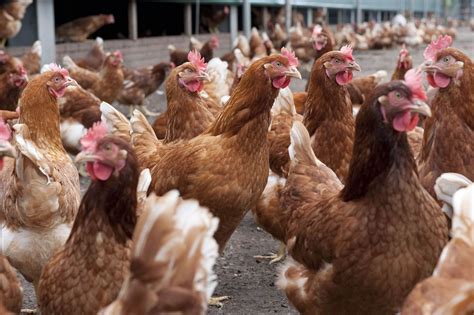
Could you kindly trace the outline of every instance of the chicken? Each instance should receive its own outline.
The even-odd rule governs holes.
[[[267,49],[264,44],[263,40],[258,31],[257,28],[253,27],[251,33],[249,42],[250,48],[250,53],[252,60],[257,60],[266,56],[267,56]]]
[[[166,81],[167,111],[160,115],[152,126],[155,131],[158,139],[163,139],[164,144],[178,140],[186,140],[191,139],[197,136],[207,129],[215,119],[215,115],[210,111],[206,104],[206,100],[200,94],[204,86],[204,81],[209,79],[206,69],[207,65],[197,51],[188,53],[188,58],[189,62],[183,64],[173,69]]]
[[[82,87],[88,90],[103,101],[111,103],[117,99],[122,89],[124,77],[122,67],[123,60],[122,53],[118,50],[114,52],[107,54],[104,64],[100,72],[94,72],[77,66],[69,56],[65,56],[63,59],[63,64],[71,72],[71,77],[77,81]]]
[[[137,218],[137,187],[139,178],[138,161],[131,146],[125,140],[107,135],[107,127],[103,122],[93,126],[81,140],[83,150],[75,158],[76,163],[86,163],[86,169],[92,181],[81,202],[70,236],[62,249],[57,252],[44,268],[38,287],[38,303],[42,314],[72,314],[80,310],[80,314],[94,314],[115,300],[126,277],[130,266],[132,236]]]
[[[18,65],[22,64],[21,60],[15,57],[9,55],[9,54],[2,50],[0,50],[0,74],[2,74],[8,71],[15,71],[18,67]]]
[[[187,62],[187,56],[188,52],[181,50],[177,49],[174,45],[168,45],[168,47],[170,58],[170,63],[172,63],[176,66],[179,66]]]
[[[4,46],[7,39],[12,38],[16,36],[20,30],[22,25],[22,20],[24,17],[26,9],[33,1],[31,0],[12,0],[5,3],[0,7],[0,36],[1,46]]]
[[[119,297],[110,305],[99,313],[103,315],[150,314],[176,312],[183,314],[205,314],[207,309],[207,303],[217,283],[212,269],[218,255],[218,248],[217,244],[212,236],[218,226],[218,219],[211,216],[207,209],[202,207],[194,200],[181,200],[178,192],[174,190],[159,198],[151,195],[146,202],[145,214],[139,219],[134,235],[130,272],[122,287]]]
[[[39,74],[41,69],[41,64],[42,48],[41,43],[38,39],[38,41],[35,41],[30,50],[25,53],[21,58],[22,63],[25,68],[28,75],[32,75]]]
[[[108,15],[102,14],[98,15],[95,15],[83,17],[70,21],[61,25],[56,28],[56,40],[60,42],[82,42],[86,40],[90,35],[106,25],[115,23],[114,15],[110,14]]]
[[[394,71],[392,75],[391,80],[403,80],[405,73],[409,70],[413,68],[413,63],[412,58],[408,50],[407,50],[405,45],[403,45],[401,50],[400,51],[398,56],[396,69]]]
[[[303,115],[304,113],[305,108],[305,104],[307,100],[308,93],[306,92],[293,92],[293,97],[295,105],[296,111],[299,114]]]
[[[36,286],[43,268],[49,259],[64,243],[68,237],[80,200],[79,180],[77,170],[72,161],[62,146],[60,135],[58,98],[62,97],[67,87],[76,83],[69,76],[67,71],[52,64],[45,68],[43,73],[30,81],[23,92],[19,102],[20,113],[19,123],[13,127],[15,131],[13,144],[16,150],[16,159],[8,158],[4,161],[4,167],[0,174],[0,219],[3,223],[0,254],[6,256],[11,263],[25,278]]]
[[[266,184],[269,167],[267,135],[270,124],[270,110],[280,88],[288,86],[292,77],[302,78],[297,69],[298,62],[295,55],[283,48],[282,55],[275,55],[263,58],[253,63],[243,76],[223,111],[204,133],[190,140],[176,142],[164,145],[157,140],[146,120],[139,112],[135,112],[131,120],[132,140],[142,168],[149,168],[152,175],[151,191],[161,195],[172,189],[178,189],[184,198],[196,198],[204,206],[209,207],[211,213],[219,218],[220,224],[214,236],[219,246],[220,253],[224,250],[225,245],[247,211],[255,205]],[[108,123],[113,125],[114,129],[124,137],[129,137],[130,131],[124,118],[107,117]]]
[[[208,7],[210,8],[203,7],[203,12],[201,18],[201,23],[205,26],[206,26],[209,33],[219,33],[218,27],[226,18],[229,15],[230,11],[229,6],[225,6],[221,9],[217,9],[213,7]],[[205,10],[208,9],[207,11]]]
[[[433,41],[424,52],[425,62],[424,68],[427,74],[427,78],[430,85],[439,89],[431,103],[433,116],[425,120],[424,129],[424,136],[421,154],[417,161],[419,169],[421,182],[426,189],[434,196],[434,182],[443,172],[455,172],[474,179],[474,148],[471,144],[474,137],[474,95],[472,88],[474,77],[474,66],[470,58],[457,49],[450,47],[452,40],[448,35]]]
[[[66,90],[63,97],[58,101],[61,119],[60,120],[60,129],[62,142],[67,151],[76,155],[81,150],[80,140],[86,133],[88,129],[92,127],[94,123],[101,120],[100,106],[101,100],[93,94],[79,86],[69,86]]]
[[[20,96],[23,90],[27,84],[28,80],[25,69],[20,61],[16,58],[12,58],[11,63],[12,70],[9,70],[1,74],[0,75],[0,110],[4,110],[15,111],[17,107]]]
[[[290,171],[282,197],[285,212],[281,214],[287,218],[286,240],[290,257],[282,269],[276,285],[286,293],[291,303],[303,314],[394,314],[400,309],[404,300],[416,283],[430,275],[448,238],[447,223],[442,212],[436,202],[422,186],[417,175],[416,165],[409,148],[405,132],[417,126],[413,122],[418,113],[430,115],[429,106],[421,100],[427,98],[422,89],[421,74],[407,78],[407,82],[397,81],[380,85],[362,107],[357,117],[353,154],[345,186],[327,166],[317,159],[311,149],[309,134],[302,124],[295,122],[292,129],[290,153],[292,160]]]
[[[14,314],[19,314],[21,310],[23,294],[20,282],[17,277],[15,270],[11,266],[7,259],[0,255],[0,280],[1,278],[0,287],[0,314],[9,314],[7,310]]]
[[[74,62],[79,66],[86,69],[95,71],[99,71],[103,64],[106,57],[106,53],[104,51],[103,39],[97,36],[91,49],[84,58],[79,59]]]
[[[209,80],[204,82],[203,90],[210,100],[208,101],[211,111],[213,110],[217,113],[221,111],[220,106],[215,106],[221,103],[221,98],[230,94],[231,83],[233,83],[232,78],[232,72],[228,70],[228,63],[218,58],[212,58],[208,63],[206,71],[209,76]]]
[[[161,62],[150,68],[144,68],[131,71],[125,74],[125,79],[123,82],[123,88],[117,99],[119,103],[130,106],[130,116],[136,106],[140,107],[144,113],[154,115],[154,113],[149,112],[144,105],[145,98],[149,96],[159,88],[165,79],[167,73],[173,66],[167,62]]]
[[[333,50],[334,42],[333,34],[328,27],[324,27],[324,28],[319,25],[315,25],[312,34],[311,39],[314,49],[316,53],[314,60],[314,62],[319,58],[324,55],[324,54]]]
[[[454,212],[451,233],[452,239],[445,247],[440,257],[432,276],[418,284],[412,291],[404,303],[402,314],[471,314],[474,310],[473,306],[474,294],[474,271],[472,267],[472,258],[474,254],[474,185],[471,183],[467,188],[463,188],[451,195]],[[443,174],[442,177],[446,175],[455,176],[460,176],[457,174]]]
[[[211,36],[210,40],[209,40],[204,44],[200,50],[200,52],[202,56],[205,60],[205,62],[209,62],[213,57],[213,51],[219,47],[219,40],[217,36]]]
[[[347,174],[352,153],[352,147],[354,135],[354,121],[351,104],[345,85],[349,83],[352,78],[352,71],[360,71],[360,68],[352,56],[352,50],[349,46],[345,46],[339,51],[333,51],[325,54],[314,63],[311,74],[303,121],[311,136],[313,149],[318,158],[336,173],[343,183]]]

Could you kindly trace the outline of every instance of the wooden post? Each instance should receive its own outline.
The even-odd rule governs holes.
[[[184,27],[185,33],[187,36],[191,36],[192,34],[192,5],[190,4],[186,4],[184,8]]]
[[[289,32],[292,22],[292,7],[291,0],[286,0],[285,5],[285,12],[286,16],[285,21],[285,25],[287,34],[289,34]]]
[[[362,11],[360,4],[360,0],[357,0],[356,3],[356,23],[359,24],[363,22],[363,18]]]
[[[307,8],[306,13],[307,26],[311,26],[313,23],[313,9],[311,8]]]
[[[237,37],[238,31],[238,10],[237,6],[233,5],[231,5],[230,8],[230,17],[229,21],[230,25],[231,43],[231,47],[232,46],[234,41]]]
[[[128,7],[128,22],[129,38],[133,40],[134,40],[138,39],[138,35],[137,14],[137,4],[136,0],[129,0]]]
[[[57,61],[56,60],[55,29],[54,10],[54,5],[53,1],[47,0],[36,0],[37,18],[37,24],[38,38],[41,42],[42,48],[42,54],[41,63],[46,64]]]
[[[243,0],[243,26],[244,34],[248,39],[250,38],[251,28],[251,9],[250,0]]]

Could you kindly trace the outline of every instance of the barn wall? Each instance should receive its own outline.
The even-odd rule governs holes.
[[[169,60],[169,55],[167,46],[171,44],[175,46],[179,49],[189,49],[189,36],[163,36],[157,37],[140,38],[137,40],[105,40],[104,45],[105,51],[113,51],[117,49],[121,50],[123,54],[125,66],[133,68],[147,66],[155,64],[159,62]],[[57,44],[57,61],[61,61],[64,55],[70,55],[73,59],[85,56],[93,44],[93,39],[82,43],[71,43]],[[219,34],[220,47],[215,52],[215,56],[220,57],[231,50],[230,34]],[[30,48],[28,47],[7,47],[6,51],[15,56],[20,56]],[[195,37],[204,42],[210,38],[209,34],[197,35]]]

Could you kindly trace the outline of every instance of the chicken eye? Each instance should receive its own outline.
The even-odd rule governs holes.
[[[59,77],[55,77],[54,80],[55,83],[59,83],[61,80]]]
[[[396,91],[395,96],[397,99],[401,99],[402,97],[401,93],[397,92]]]
[[[105,150],[107,151],[111,151],[112,150],[112,146],[110,143],[105,145]]]
[[[447,63],[450,61],[450,57],[449,56],[445,56],[443,59],[444,62]]]
[[[334,61],[337,65],[338,64],[342,62],[338,59],[334,59]]]
[[[281,62],[277,61],[275,62],[277,63],[275,63],[277,67],[281,67],[282,66]]]

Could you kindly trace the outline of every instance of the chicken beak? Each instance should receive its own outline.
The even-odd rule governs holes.
[[[201,71],[197,77],[199,80],[204,81],[210,82],[211,80],[210,76],[207,72],[203,71],[202,72]]]
[[[361,71],[361,69],[359,65],[354,61],[350,61],[352,62],[347,63],[346,69],[348,70],[355,71]]]
[[[303,79],[302,78],[301,74],[296,67],[290,67],[286,72],[285,70],[284,75],[288,77],[294,77],[299,79]]]
[[[91,152],[87,152],[81,151],[75,158],[75,163],[78,164],[82,164],[86,162],[93,162],[99,159],[99,157],[95,155]]]
[[[418,99],[415,99],[413,102],[408,108],[411,112],[415,112],[423,115],[427,117],[431,117],[432,115],[431,109],[430,108],[428,104]]]
[[[16,151],[14,147],[7,141],[0,141],[0,157],[5,157],[3,156],[9,157],[16,158]]]
[[[78,84],[75,80],[70,77],[69,76],[66,82],[65,81],[64,87],[74,86],[78,86]]]

